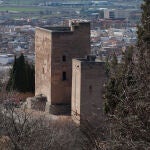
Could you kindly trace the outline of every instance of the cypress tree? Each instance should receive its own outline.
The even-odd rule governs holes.
[[[18,58],[17,62],[18,60],[17,64],[16,73],[16,77],[17,81],[16,79],[16,84],[17,90],[18,90],[22,92],[26,92],[27,86],[27,82],[26,67],[25,60],[23,54],[20,54],[22,55]]]
[[[7,85],[7,90],[16,90],[22,92],[34,92],[35,83],[34,82],[34,67],[31,65],[30,65],[26,62],[23,54],[20,54],[22,55],[18,58],[15,57],[14,63],[12,69],[10,71],[10,78]]]
[[[29,83],[30,83],[30,87],[31,87],[30,91],[33,92],[35,91],[35,72],[34,65],[31,65],[31,70],[30,68],[31,72],[31,79]]]
[[[118,63],[117,58],[115,54],[114,53],[112,59],[110,63],[108,62],[106,62],[107,66],[106,71],[107,69],[108,81],[105,87],[107,92],[105,94],[105,104],[104,109],[107,114],[109,112],[113,113],[114,109],[116,106],[118,102],[115,97],[117,97],[114,95],[118,95],[118,80],[119,76],[116,74],[118,69]]]
[[[127,81],[128,82],[127,86],[130,86],[133,75],[132,77],[132,69],[133,65],[132,63],[133,57],[133,53],[132,48],[131,48],[126,51],[126,52],[121,55],[123,55],[122,62],[123,63],[118,63],[117,57],[114,53],[112,59],[110,62],[107,62],[107,66],[109,66],[109,69],[106,68],[106,69],[108,73],[108,80],[105,87],[105,94],[104,98],[105,100],[104,109],[105,113],[108,113],[113,114],[117,106],[120,102],[123,97],[124,97],[123,90],[123,85],[122,83]]]

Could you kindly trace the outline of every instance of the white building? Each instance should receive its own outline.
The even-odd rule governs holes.
[[[104,18],[109,19],[122,18],[128,18],[131,11],[122,9],[105,9],[104,12]]]
[[[3,55],[5,54],[1,55],[0,56],[0,64],[2,65],[6,65],[12,63],[13,63],[14,59],[14,55],[8,54]]]

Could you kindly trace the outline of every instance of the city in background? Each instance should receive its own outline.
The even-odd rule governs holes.
[[[68,20],[72,19],[76,19],[87,20],[91,22],[91,53],[96,55],[98,59],[103,60],[103,61],[114,53],[116,54],[119,61],[121,61],[122,53],[128,47],[132,45],[135,46],[137,38],[136,32],[137,30],[137,25],[140,24],[141,11],[140,6],[142,2],[141,0],[118,0],[96,1],[88,0],[58,0],[60,1],[48,0],[4,0],[0,2],[0,69],[2,77],[4,74],[4,72],[7,73],[14,59],[14,55],[18,56],[22,53],[24,54],[26,59],[31,63],[34,63],[34,37],[35,29],[38,25],[39,27],[48,26],[68,26]]]
[[[0,149],[5,150],[41,150],[45,149],[60,150],[107,150],[141,150],[150,148],[150,60],[150,4],[150,0],[0,0]]]

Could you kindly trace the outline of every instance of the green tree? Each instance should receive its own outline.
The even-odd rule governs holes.
[[[127,86],[131,86],[131,81],[133,78],[132,73],[133,63],[132,65],[133,55],[133,49],[131,48],[124,53],[123,54],[122,63],[118,63],[116,55],[114,54],[111,61],[110,62],[106,62],[107,65],[106,72],[107,70],[108,80],[105,87],[106,92],[105,93],[105,100],[104,109],[105,113],[108,113],[113,114],[117,106],[120,102],[123,97],[124,97],[123,90],[123,82],[128,82]]]
[[[15,81],[16,86],[17,90],[21,91],[22,92],[26,92],[27,88],[27,83],[28,85],[27,78],[28,80],[26,67],[25,60],[23,54],[21,54],[21,55],[17,60],[16,72],[15,77],[16,78]]]
[[[118,95],[119,89],[118,91],[119,84],[118,79],[119,81],[119,76],[115,73],[117,73],[118,66],[119,66],[116,55],[114,54],[111,61],[110,62],[106,62],[106,68],[108,79],[108,81],[105,87],[107,92],[106,94],[105,92],[105,111],[106,113],[110,112],[113,113],[114,109],[116,106],[118,102],[118,99],[116,102],[116,95]]]
[[[10,71],[10,78],[7,85],[7,89],[10,90],[16,90],[22,92],[34,92],[34,66],[30,65],[26,62],[23,54],[20,54],[22,55],[18,58],[15,57],[14,63],[12,69]]]
[[[150,10],[149,12],[150,6],[150,0],[145,0],[141,7],[143,11],[142,14],[141,25],[138,26],[138,39],[136,51],[131,48],[127,51],[125,53],[123,58],[123,62],[121,64],[111,63],[110,68],[110,72],[107,85],[106,87],[105,100],[108,116],[111,118],[111,136],[112,140],[111,147],[115,149],[120,149],[124,150],[131,149],[148,149],[150,146],[150,87]]]

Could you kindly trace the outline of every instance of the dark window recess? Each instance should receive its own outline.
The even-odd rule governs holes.
[[[66,76],[66,72],[63,72],[62,77],[63,82],[64,81],[67,80]]]
[[[90,84],[89,88],[89,92],[92,93],[92,86]]]
[[[66,56],[64,54],[62,57],[62,61],[65,62],[66,62]]]
[[[42,69],[42,73],[44,74],[44,66]]]

